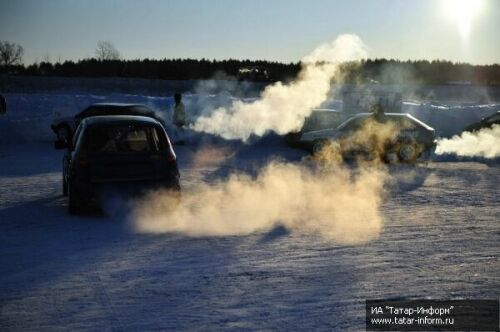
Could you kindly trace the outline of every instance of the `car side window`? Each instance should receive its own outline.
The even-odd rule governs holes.
[[[347,120],[338,126],[337,130],[344,131],[351,130],[351,128],[355,119],[351,119]]]
[[[160,128],[157,127],[156,126],[152,132],[152,134],[154,143],[156,146],[158,151],[162,151],[165,150],[168,145],[166,139],[165,135]]]
[[[345,129],[345,130],[350,131],[357,131],[362,125],[365,121],[364,120],[366,119],[362,118],[356,118],[346,124]]]

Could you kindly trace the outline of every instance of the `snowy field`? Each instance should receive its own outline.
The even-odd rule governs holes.
[[[310,232],[295,231],[280,225],[247,235],[203,236],[194,237],[180,233],[146,233],[136,231],[126,214],[113,204],[105,207],[105,213],[76,217],[67,215],[66,198],[62,196],[61,169],[62,152],[52,149],[50,123],[56,116],[73,114],[92,103],[110,101],[144,103],[170,119],[172,98],[131,95],[100,96],[83,94],[6,94],[10,110],[0,120],[0,330],[29,331],[80,330],[214,330],[365,330],[365,300],[382,298],[403,299],[497,299],[500,295],[500,192],[500,165],[497,159],[436,156],[431,161],[414,167],[390,166],[384,186],[380,209],[384,227],[375,239],[358,244],[344,244]],[[301,164],[307,156],[304,152],[286,147],[280,138],[273,136],[243,144],[193,133],[182,133],[189,138],[186,145],[176,146],[184,192],[220,180],[235,172],[254,173],[274,159],[286,164]],[[434,127],[440,136],[449,137],[460,132],[464,126],[500,109],[500,104],[448,105],[406,101],[402,108]],[[230,94],[216,95],[186,95],[185,102],[193,117],[232,100]],[[225,153],[200,157],[198,152],[207,146]]]

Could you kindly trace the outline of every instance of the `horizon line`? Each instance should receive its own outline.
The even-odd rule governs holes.
[[[222,58],[207,58],[203,57],[199,58],[192,58],[176,57],[166,58],[168,57],[160,58],[150,58],[146,57],[142,58],[125,58],[105,60],[99,59],[95,57],[87,57],[85,58],[60,60],[54,61],[50,60],[34,61],[28,64],[24,62],[19,65],[26,67],[33,65],[44,63],[57,64],[63,64],[66,62],[71,62],[76,63],[84,61],[93,60],[102,62],[109,61],[143,61],[147,60],[152,61],[162,61],[183,60],[206,61],[213,62],[234,61],[262,62],[275,63],[285,65],[300,65],[302,61],[286,61],[262,59]],[[452,60],[435,58],[433,59],[406,59],[378,57],[372,58],[364,58],[360,60],[348,61],[343,61],[339,63],[375,61],[399,62],[403,63],[414,62],[448,62],[454,65],[487,66],[491,66],[500,65],[500,62],[486,63],[475,63],[463,61],[456,61]]]

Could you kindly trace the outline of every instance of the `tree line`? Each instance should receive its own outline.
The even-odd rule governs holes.
[[[225,60],[193,59],[141,59],[129,60],[123,59],[112,43],[107,41],[100,41],[97,45],[94,58],[71,61],[58,62],[44,61],[28,65],[22,64],[23,48],[13,43],[0,42],[0,74],[43,76],[84,77],[119,77],[176,80],[223,78],[237,77],[239,69],[247,67],[261,67],[267,70],[270,81],[288,81],[296,77],[301,67],[300,63],[285,63],[260,60],[256,61],[231,59]],[[355,63],[342,63],[340,76],[346,83],[379,82],[385,84],[399,84],[403,83],[418,84],[461,84],[500,85],[500,64],[486,65],[473,65],[442,60],[426,61],[428,60],[406,61],[390,59],[370,59]]]

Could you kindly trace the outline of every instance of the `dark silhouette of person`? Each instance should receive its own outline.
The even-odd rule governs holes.
[[[8,111],[7,110],[6,100],[4,96],[0,94],[0,114],[4,114]]]
[[[384,118],[385,112],[384,108],[382,105],[382,101],[380,100],[372,106],[372,113],[375,120],[379,122],[384,122]]]
[[[186,122],[186,112],[184,104],[182,102],[182,95],[179,93],[175,93],[174,97],[175,103],[173,115],[173,122],[177,127],[181,127],[185,126]]]

